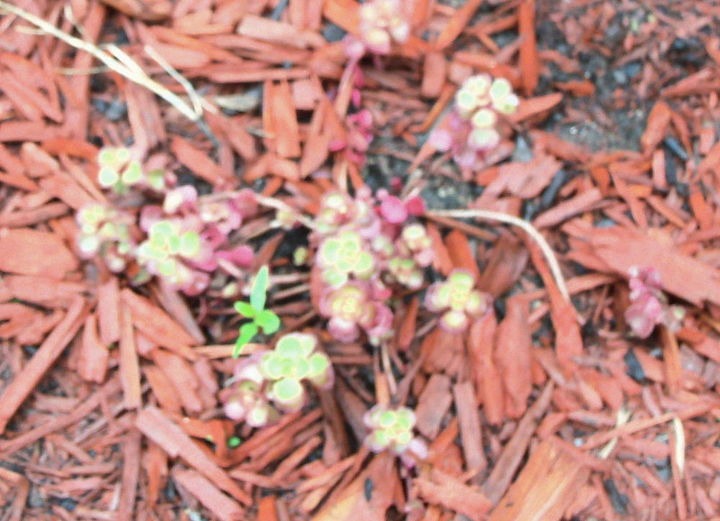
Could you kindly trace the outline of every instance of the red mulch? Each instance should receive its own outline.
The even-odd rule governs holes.
[[[352,0],[16,0],[11,3],[89,41],[120,46],[155,79],[183,98],[185,90],[142,50],[149,45],[192,83],[205,102],[203,129],[144,88],[99,67],[95,59],[7,14],[0,22],[0,521],[63,520],[364,520],[699,520],[720,518],[720,196],[720,108],[720,3],[708,0],[500,0],[453,2],[410,0],[415,37],[382,63],[363,62],[363,105],[373,113],[376,133],[365,172],[330,150],[330,140],[347,135],[344,120],[352,88],[338,28],[356,31],[358,4]],[[250,186],[311,214],[328,188],[411,174],[431,207],[476,207],[524,217],[541,230],[558,256],[573,302],[564,299],[537,247],[519,231],[490,223],[468,224],[436,216],[429,228],[437,247],[436,270],[469,267],[497,301],[496,309],[462,335],[441,332],[415,296],[405,300],[389,350],[398,373],[385,379],[377,355],[362,345],[333,343],[308,301],[308,276],[291,270],[286,255],[275,255],[286,238],[279,230],[261,245],[257,262],[285,268],[286,282],[273,290],[270,303],[288,328],[315,327],[339,373],[335,387],[274,425],[255,430],[226,420],[217,400],[220,382],[232,372],[231,345],[237,334],[237,318],[230,305],[211,292],[190,300],[154,283],[137,288],[76,253],[74,212],[86,203],[105,199],[92,177],[98,147],[131,143],[156,164],[191,177],[210,190]],[[466,176],[422,143],[464,79],[479,71],[509,78],[523,99],[512,120],[517,138],[500,146],[498,163]],[[389,380],[417,411],[419,432],[430,442],[429,458],[410,471],[389,454],[372,455],[358,443],[365,435],[362,416],[379,395],[387,397]],[[630,335],[623,313],[628,304],[627,269],[640,264],[656,267],[669,298],[687,310],[681,328],[640,340]],[[242,237],[260,237],[269,229],[270,213],[244,224]],[[242,443],[231,449],[227,440],[236,434]],[[329,164],[325,177],[308,175]]]

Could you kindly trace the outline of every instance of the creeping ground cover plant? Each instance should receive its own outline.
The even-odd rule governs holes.
[[[224,404],[225,414],[231,419],[244,422],[253,427],[260,427],[278,419],[282,412],[289,412],[300,409],[306,401],[306,383],[320,389],[329,389],[334,383],[334,373],[329,357],[318,349],[318,341],[315,335],[307,333],[290,333],[280,337],[273,350],[260,350],[237,362],[233,377],[220,396]]]
[[[434,130],[430,137],[431,142],[436,149],[449,152],[456,163],[463,169],[475,169],[483,165],[486,155],[499,145],[504,134],[510,131],[506,118],[517,110],[519,99],[513,91],[512,86],[506,78],[493,78],[487,74],[478,74],[467,79],[456,93],[453,106],[447,117],[446,124]]]
[[[232,238],[246,219],[253,217],[257,209],[254,193],[248,190],[200,195],[193,185],[178,185],[174,176],[161,170],[146,171],[128,148],[103,148],[98,155],[98,184],[107,191],[107,202],[89,202],[77,212],[76,220],[78,225],[77,246],[81,255],[86,258],[99,257],[111,272],[129,271],[135,284],[141,284],[155,277],[188,295],[199,295],[212,284],[221,284],[231,276],[239,277],[251,265],[254,255],[249,245],[239,243]],[[234,284],[227,283],[228,292],[233,293]]]

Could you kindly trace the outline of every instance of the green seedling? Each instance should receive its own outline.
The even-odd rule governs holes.
[[[269,271],[267,266],[263,266],[258,272],[251,287],[250,302],[239,301],[234,304],[236,310],[240,315],[252,321],[242,325],[239,330],[239,336],[236,342],[233,352],[233,357],[237,358],[241,353],[243,348],[258,334],[260,330],[267,335],[275,333],[280,327],[281,323],[280,319],[275,313],[270,310],[265,309],[266,299],[266,294],[269,282]]]

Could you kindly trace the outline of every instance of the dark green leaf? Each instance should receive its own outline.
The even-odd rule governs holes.
[[[269,281],[269,270],[267,266],[262,266],[255,277],[252,287],[250,297],[250,302],[253,308],[258,312],[263,310],[266,302],[266,293]]]
[[[269,310],[264,310],[255,316],[255,323],[260,326],[265,334],[272,334],[276,332],[279,328],[281,323],[279,317],[273,312]]]
[[[243,348],[257,335],[258,331],[258,327],[253,323],[247,323],[240,327],[239,336],[236,342],[235,347],[233,351],[233,357],[236,358],[241,354]]]

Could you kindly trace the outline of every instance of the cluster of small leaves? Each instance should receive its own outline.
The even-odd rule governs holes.
[[[419,437],[415,437],[413,432],[416,421],[415,413],[407,407],[390,408],[377,404],[364,415],[364,422],[370,431],[365,440],[365,445],[372,451],[377,453],[389,450],[401,456],[411,452],[422,459],[427,456],[427,448],[425,444]]]
[[[120,272],[124,270],[136,246],[132,237],[131,230],[134,223],[133,217],[125,212],[121,212],[112,207],[99,203],[90,203],[79,210],[76,216],[79,229],[79,233],[77,241],[78,248],[83,257],[90,258],[99,255],[104,259],[107,266],[112,272]]]
[[[311,244],[315,248],[313,277],[320,288],[319,312],[329,320],[328,329],[335,338],[344,342],[355,341],[363,331],[371,343],[377,344],[390,335],[394,315],[387,303],[397,285],[418,290],[424,283],[424,269],[434,260],[431,242],[424,227],[418,223],[408,221],[413,216],[420,215],[424,210],[423,202],[415,197],[405,202],[383,190],[374,197],[368,189],[360,189],[354,198],[342,192],[326,193],[314,222]]]
[[[462,269],[455,269],[450,273],[445,281],[433,283],[428,289],[425,296],[425,307],[433,312],[442,313],[439,320],[440,327],[451,332],[461,332],[466,330],[472,319],[482,316],[489,308],[491,301],[491,297],[475,288],[475,281],[472,273]]]
[[[269,282],[269,270],[267,266],[263,266],[258,272],[251,285],[250,302],[239,301],[234,304],[236,311],[244,317],[251,320],[240,327],[239,334],[233,353],[233,357],[237,357],[241,354],[242,350],[261,330],[264,334],[269,335],[273,334],[280,328],[281,322],[279,318],[273,311],[265,309],[267,297],[267,290]]]
[[[359,36],[348,35],[345,40],[346,52],[351,59],[359,59],[367,52],[379,55],[389,54],[394,44],[403,44],[408,40],[411,28],[409,22],[410,16],[406,11],[402,0],[369,0],[363,3],[359,11]]]
[[[485,73],[467,79],[457,92],[453,109],[448,117],[447,128],[436,129],[431,136],[431,142],[438,150],[451,152],[453,159],[461,168],[470,169],[483,164],[483,159],[487,153],[498,146],[501,141],[503,129],[503,118],[515,112],[519,104],[519,98],[514,93],[510,82],[502,77],[494,79]]]
[[[274,349],[258,351],[237,363],[231,383],[221,393],[225,414],[234,421],[243,421],[253,427],[260,427],[277,420],[282,412],[290,412],[298,410],[304,405],[306,398],[305,381],[318,389],[328,389],[333,385],[334,375],[331,363],[327,355],[317,350],[318,342],[315,335],[304,333],[291,333],[280,337]]]
[[[109,189],[119,195],[127,194],[132,187],[146,186],[161,192],[165,187],[165,180],[163,171],[156,170],[145,172],[139,160],[133,158],[130,149],[106,147],[101,150],[98,155],[99,170],[98,175],[98,183],[104,188]]]
[[[134,269],[136,283],[141,283],[153,276],[159,277],[172,286],[193,296],[205,290],[216,275],[221,285],[225,276],[221,272],[237,276],[238,270],[248,268],[253,258],[253,251],[246,245],[233,246],[230,234],[239,228],[245,218],[257,211],[252,191],[198,196],[196,189],[190,185],[177,186],[173,176],[159,170],[146,172],[139,160],[133,158],[130,150],[122,148],[103,148],[98,155],[98,183],[109,192],[107,204],[92,203],[80,209],[76,217],[79,227],[78,248],[85,257],[100,256],[111,271],[117,272],[125,270],[133,263],[140,269]]]
[[[684,307],[676,306],[671,306],[662,290],[662,285],[659,271],[652,267],[632,267],[629,272],[630,299],[631,303],[625,311],[625,319],[634,335],[640,338],[646,338],[651,335],[656,326],[662,324],[672,330],[678,329],[685,315]]]

